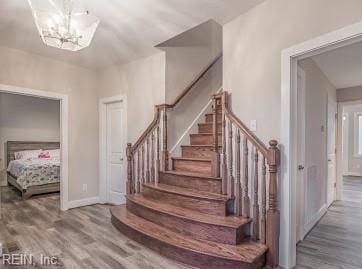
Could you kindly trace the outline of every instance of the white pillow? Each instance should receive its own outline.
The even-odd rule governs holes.
[[[52,158],[60,158],[60,149],[57,149],[53,150],[43,150],[44,153],[48,153],[51,159]]]
[[[25,159],[37,159],[42,151],[41,149],[37,150],[30,150],[15,152],[14,155],[16,160]]]

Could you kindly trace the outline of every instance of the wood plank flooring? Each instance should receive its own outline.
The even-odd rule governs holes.
[[[59,209],[59,195],[55,194],[35,197],[23,202],[12,187],[3,187],[1,196],[2,204],[2,218],[0,222],[0,242],[16,243],[21,249],[11,253],[21,253],[34,254],[37,263],[41,254],[59,257],[61,264],[60,268],[96,268],[104,269],[108,268],[133,269],[183,269],[190,268],[164,258],[129,239],[116,230],[111,223],[109,205],[95,205],[62,212]]]
[[[327,213],[306,238],[306,239],[297,246],[297,264],[296,268],[305,269],[358,269],[362,268],[362,178],[354,177],[345,177],[344,182],[344,200],[335,202],[329,209]]]

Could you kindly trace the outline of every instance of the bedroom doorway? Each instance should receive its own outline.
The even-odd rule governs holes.
[[[122,204],[126,202],[126,180],[127,166],[126,151],[127,135],[126,100],[124,96],[119,96],[100,100],[100,151],[101,155],[100,162],[100,181],[101,199],[103,203]]]
[[[1,215],[6,215],[5,201],[9,202],[13,199],[20,203],[39,198],[47,197],[49,193],[57,193],[53,198],[57,205],[55,209],[64,211],[68,209],[68,96],[51,92],[35,90],[5,85],[0,85],[0,95],[4,98],[0,99],[2,109],[7,109],[7,112],[2,111],[0,117],[4,125],[1,132],[1,142],[2,153],[0,157],[1,161],[1,173],[2,185],[9,185],[2,189],[0,194],[3,201]]]

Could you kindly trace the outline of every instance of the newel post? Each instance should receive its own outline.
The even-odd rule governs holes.
[[[165,105],[163,109],[163,145],[162,156],[162,160],[163,170],[165,171],[169,170],[169,161],[168,142],[168,127],[167,110],[167,106]]]
[[[219,143],[219,137],[218,122],[217,118],[218,114],[217,108],[220,101],[220,99],[217,95],[213,95],[213,103],[212,107],[213,111],[213,135],[212,164],[212,173],[214,177],[220,177],[220,162]]]
[[[127,170],[127,184],[126,182],[127,193],[128,195],[133,193],[134,192],[133,173],[132,165],[133,161],[132,152],[132,144],[128,142],[126,151],[127,159],[127,165],[128,163]]]
[[[277,146],[278,142],[272,139],[269,143],[268,159],[269,173],[269,197],[268,195],[269,207],[267,213],[267,221],[266,244],[268,246],[267,261],[267,266],[274,268],[278,265],[279,259],[279,245],[280,223],[280,213],[278,207],[278,184],[277,180],[278,168],[280,160],[280,154],[279,150]]]

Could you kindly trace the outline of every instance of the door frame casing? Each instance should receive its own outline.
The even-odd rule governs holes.
[[[298,66],[297,75],[300,76],[303,82],[303,92],[301,96],[301,100],[297,102],[297,106],[301,105],[301,109],[302,117],[300,117],[302,121],[301,126],[304,130],[302,134],[299,131],[299,136],[302,140],[303,147],[301,147],[302,152],[296,151],[296,157],[298,161],[298,165],[306,166],[306,154],[305,145],[306,137],[305,139],[306,116],[306,73],[302,67]],[[305,205],[306,199],[305,195],[306,191],[306,184],[305,177],[306,179],[305,171],[304,167],[303,171],[299,171],[297,176],[299,180],[301,176],[300,173],[303,173],[303,178],[302,178],[299,186],[302,191],[302,200],[300,204],[299,208],[297,208],[299,215],[299,223],[297,223],[296,231],[298,235],[297,238],[297,242],[304,239],[306,233],[305,228],[305,211],[306,207]],[[298,128],[299,122],[297,122],[297,129]]]
[[[107,120],[106,122],[107,114],[107,105],[118,102],[122,102],[123,106],[122,121],[122,135],[123,139],[122,143],[124,146],[124,152],[125,152],[127,140],[127,103],[127,95],[117,95],[111,97],[103,98],[99,100],[99,197],[101,203],[108,203],[108,194],[107,169]],[[123,169],[127,169],[127,163],[125,160],[123,163]],[[126,156],[124,159],[126,160]]]
[[[60,103],[60,143],[61,159],[60,182],[60,210],[65,211],[69,209],[69,170],[69,150],[68,139],[69,131],[68,133],[69,125],[69,99],[68,95],[55,92],[38,90],[27,88],[8,85],[0,84],[0,92],[3,93],[15,94],[20,95],[53,100],[58,100]]]
[[[280,144],[281,153],[281,161],[279,186],[281,219],[280,250],[280,265],[288,269],[296,265],[296,204],[295,198],[296,190],[296,179],[297,165],[295,152],[297,143],[296,134],[296,109],[297,69],[297,61],[303,59],[331,50],[358,42],[362,40],[362,21],[335,31],[325,34],[302,43],[283,50],[281,54],[281,136]],[[338,191],[338,187],[342,187],[337,182],[337,199],[339,199],[338,195],[341,190]],[[337,166],[339,170],[339,164]]]

